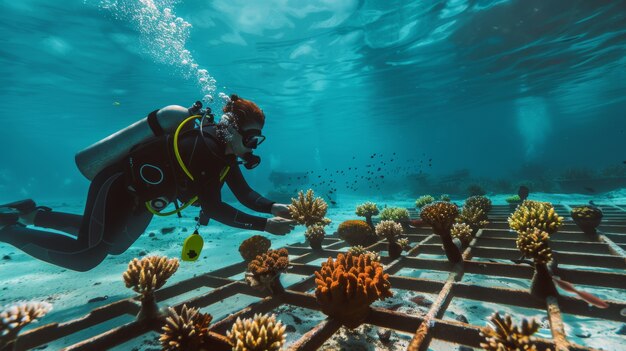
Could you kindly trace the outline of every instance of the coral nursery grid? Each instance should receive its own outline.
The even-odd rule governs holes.
[[[564,314],[588,317],[600,320],[623,322],[626,301],[609,300],[607,309],[591,308],[583,300],[563,295],[541,299],[531,295],[528,290],[486,286],[462,281],[465,274],[483,276],[487,279],[511,278],[532,279],[533,267],[512,262],[520,257],[515,245],[515,236],[509,229],[507,218],[511,212],[510,206],[494,206],[489,214],[490,224],[479,231],[462,254],[463,261],[453,265],[445,259],[440,238],[428,227],[412,227],[405,234],[412,246],[408,253],[394,260],[387,257],[386,244],[382,239],[366,248],[382,253],[381,259],[393,289],[425,293],[437,296],[426,313],[410,314],[374,306],[365,323],[414,335],[408,350],[426,350],[433,339],[478,348],[482,340],[479,332],[485,324],[475,325],[453,320],[445,320],[444,315],[452,300],[456,298],[542,310],[549,322],[552,339],[538,338],[536,344],[540,350],[593,350],[568,340],[563,321]],[[230,314],[210,327],[212,331],[223,334],[240,317],[250,317],[257,313],[268,313],[284,304],[317,311],[321,309],[311,291],[315,288],[314,271],[319,270],[319,264],[310,264],[347,251],[348,244],[334,235],[324,238],[322,250],[314,251],[303,243],[286,246],[292,259],[288,274],[298,275],[305,279],[286,287],[283,294],[272,296],[251,288],[242,280],[233,280],[228,277],[241,276],[246,270],[247,264],[242,262],[171,285],[155,292],[156,302],[163,301],[202,287],[213,288],[209,293],[190,298],[171,307],[177,308],[185,304],[189,307],[204,308],[238,294],[253,296],[261,299]],[[559,268],[560,278],[572,283],[594,287],[626,289],[626,205],[600,206],[605,215],[598,236],[588,237],[568,218],[559,232],[551,236],[551,245],[555,252],[556,260],[567,268]],[[16,345],[19,350],[35,348],[122,316],[136,316],[140,310],[140,303],[135,297],[115,302],[95,309],[83,317],[64,323],[51,323],[19,335]],[[113,347],[154,332],[160,333],[162,325],[145,323],[135,320],[65,348],[65,350],[97,350]],[[328,317],[288,347],[293,350],[316,350],[340,329],[342,324]],[[435,280],[405,276],[398,274],[406,270],[436,271],[448,277],[443,280]],[[572,207],[565,205],[555,205],[556,211],[567,214]],[[417,213],[410,208],[411,219],[418,218]]]

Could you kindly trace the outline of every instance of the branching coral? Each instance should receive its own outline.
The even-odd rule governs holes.
[[[279,351],[285,342],[285,334],[286,326],[276,319],[276,315],[265,315],[255,314],[253,318],[246,319],[242,320],[238,317],[231,330],[227,332],[227,336],[231,341],[233,345],[233,351]]]
[[[552,252],[549,246],[549,235],[548,233],[537,228],[533,228],[519,233],[516,242],[518,248],[525,257],[532,258],[536,264],[548,264],[552,259]]]
[[[305,232],[305,236],[308,241],[313,249],[320,249],[322,243],[325,236],[325,230],[323,226],[319,225],[308,226]]]
[[[255,235],[243,241],[239,247],[240,254],[245,261],[249,262],[258,256],[268,251],[271,245],[271,241],[263,236],[259,235]]]
[[[379,237],[386,238],[388,242],[388,249],[389,257],[393,259],[397,258],[401,255],[403,248],[396,241],[399,236],[403,234],[403,229],[402,225],[393,221],[389,220],[384,220],[376,225],[375,229],[376,233]]]
[[[529,321],[524,319],[520,327],[514,325],[510,315],[505,315],[503,319],[496,311],[490,318],[490,325],[482,328],[480,335],[483,337],[485,342],[479,345],[487,351],[536,351],[537,347],[533,343],[532,334],[538,331],[539,325],[534,319]]]
[[[574,221],[581,229],[584,233],[591,234],[596,234],[596,228],[600,225],[603,215],[602,211],[598,208],[593,206],[582,206],[573,208],[571,212],[571,216]]]
[[[160,289],[177,270],[179,266],[179,259],[171,259],[161,256],[148,256],[140,260],[136,258],[129,262],[128,269],[124,272],[123,277],[127,288],[131,288],[136,292],[141,294],[141,309],[137,319],[155,319],[160,313],[154,297],[154,291]]]
[[[428,224],[432,226],[434,230],[437,234],[445,233],[450,231],[451,227],[459,213],[457,205],[449,202],[437,202],[425,206],[420,213],[420,217]]]
[[[335,260],[329,257],[327,262],[323,263],[320,271],[315,272],[317,287],[315,291],[316,299],[322,307],[322,311],[329,316],[334,318],[350,329],[357,328],[367,317],[370,310],[370,304],[377,300],[382,300],[393,295],[390,289],[391,285],[388,280],[388,274],[383,273],[383,268],[379,263],[374,261],[367,255],[352,256],[349,252],[347,255],[339,254]]]
[[[380,214],[380,220],[390,220],[398,222],[408,220],[410,219],[409,213],[406,208],[394,207],[389,207],[383,209]]]
[[[516,210],[508,219],[510,228],[518,232],[523,232],[533,228],[537,228],[550,234],[555,233],[563,223],[563,217],[559,217],[551,203],[528,200],[526,200],[518,206]]]
[[[3,349],[11,350],[12,346],[20,331],[29,324],[35,322],[52,310],[52,305],[47,302],[40,302],[32,301],[30,302],[19,302],[13,305],[9,305],[0,310],[0,350],[5,350]]]
[[[309,226],[317,224],[322,225],[330,224],[331,220],[324,217],[326,214],[328,206],[326,202],[321,197],[314,198],[314,191],[310,189],[304,194],[301,190],[298,194],[298,199],[292,198],[291,203],[288,207],[292,218],[299,224]]]
[[[464,245],[468,245],[472,239],[472,230],[470,226],[465,223],[454,223],[451,229],[451,234],[453,238],[456,238],[460,240]]]
[[[189,308],[184,304],[179,313],[174,308],[168,307],[168,315],[162,328],[163,332],[159,339],[163,350],[172,351],[177,351],[196,350],[207,351],[215,348],[215,343],[220,342],[230,345],[230,342],[225,337],[209,332],[208,329],[213,317],[209,314],[200,313],[196,308]]]
[[[338,236],[344,240],[352,246],[357,245],[368,246],[374,243],[377,239],[373,228],[368,225],[365,221],[359,220],[348,220],[341,223],[338,227],[337,232]]]
[[[492,208],[492,203],[490,199],[484,196],[472,196],[468,198],[467,198],[465,202],[464,207],[477,207],[482,210],[485,214],[486,215]]]
[[[415,206],[418,210],[419,209],[426,205],[435,201],[434,197],[430,195],[424,195],[420,197],[415,201]]]
[[[279,279],[280,274],[287,270],[289,263],[289,258],[287,249],[283,248],[276,250],[270,250],[267,252],[258,256],[248,264],[248,267],[246,275],[246,280],[252,288],[257,288],[261,290],[267,289],[272,293],[277,293],[281,292],[282,288],[278,279]]]
[[[390,242],[395,242],[399,236],[403,234],[403,230],[402,225],[391,220],[384,220],[380,222],[375,226],[375,231],[378,236],[382,238],[386,238]]]
[[[397,240],[398,245],[403,249],[403,250],[408,251],[411,249],[410,243],[408,238],[402,238]]]
[[[448,202],[435,202],[422,208],[420,215],[424,222],[432,226],[434,232],[440,236],[447,257],[449,261],[455,263],[461,261],[462,257],[458,247],[453,243],[451,235],[451,228],[458,214],[458,208],[454,203]]]
[[[357,245],[348,249],[348,253],[349,253],[354,256],[360,256],[358,255],[364,254],[369,255],[372,261],[380,262],[380,256],[377,252],[365,250],[364,246]]]
[[[465,205],[462,209],[456,221],[460,223],[464,223],[470,226],[472,231],[476,231],[487,226],[489,222],[486,214],[480,207],[476,206],[471,206]]]
[[[577,219],[600,219],[603,217],[603,213],[599,208],[591,206],[579,206],[581,207],[576,207],[572,209],[571,214],[572,219],[576,220]]]
[[[366,202],[362,204],[357,206],[356,209],[355,214],[358,216],[364,217],[366,218],[366,222],[373,228],[373,224],[371,218],[379,214],[379,209],[378,209],[376,204],[372,202]]]
[[[149,256],[141,259],[134,258],[128,265],[128,269],[124,272],[123,277],[127,288],[131,288],[136,292],[145,295],[161,288],[167,281],[177,270],[179,266],[179,259],[171,259],[161,256]]]

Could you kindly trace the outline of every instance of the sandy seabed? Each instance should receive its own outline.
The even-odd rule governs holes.
[[[92,309],[119,300],[135,296],[134,292],[124,286],[122,275],[131,259],[148,255],[161,255],[179,258],[183,240],[193,231],[197,209],[184,211],[183,219],[176,216],[154,219],[144,234],[123,254],[106,258],[99,266],[88,272],[74,272],[37,260],[6,244],[0,243],[0,305],[7,305],[22,300],[44,300],[53,304],[53,310],[27,329],[54,322],[64,322],[84,316]],[[272,249],[303,241],[304,226],[299,226],[291,233],[282,237],[269,234],[232,228],[211,220],[208,226],[200,229],[205,245],[198,262],[181,262],[179,270],[169,281],[167,285],[241,261],[237,248],[244,239],[256,234],[262,234],[272,240]],[[590,319],[585,317],[563,315],[568,339],[576,343],[606,350],[617,350],[626,343],[626,337],[615,332],[625,324]],[[377,336],[377,327],[365,325],[351,331],[343,328],[323,346],[321,350],[398,350],[406,348],[413,336],[393,331],[389,342],[383,344]],[[453,299],[443,319],[464,319],[474,325],[484,325],[487,317],[497,309],[518,316],[537,317],[543,326],[538,335],[545,338],[551,338],[544,311],[497,305],[482,302]],[[347,219],[356,219],[354,212],[356,205],[365,201],[375,201],[380,207],[389,206],[413,207],[415,199],[399,194],[390,196],[368,198],[339,195],[336,206],[330,206],[327,216],[334,221],[327,229],[328,234],[334,232],[338,224]],[[307,310],[291,306],[282,306],[273,312],[288,326],[287,346],[326,317],[320,312]],[[434,296],[399,290],[389,299],[374,304],[406,313],[425,313]],[[531,194],[531,198],[555,203],[583,204],[591,200],[598,204],[626,204],[626,189],[597,196],[550,194]],[[216,321],[227,316],[231,312],[259,299],[253,297],[237,296],[213,305],[202,312],[210,312]],[[46,350],[56,350],[102,332],[114,326],[131,321],[133,317],[129,316],[89,330],[89,335],[78,333],[48,344]],[[115,348],[117,350],[160,350],[157,333],[151,333]],[[467,273],[463,281],[487,285],[497,285],[520,289],[528,288],[528,280],[504,278],[493,282]],[[82,214],[84,202],[64,200],[37,203],[51,207],[56,211]],[[626,300],[626,290],[596,289],[595,293],[602,297],[622,301]],[[446,275],[436,278],[437,272],[406,271],[397,273],[408,276],[445,280]],[[457,350],[458,346],[435,340],[431,344],[431,350]],[[505,204],[505,195],[489,196],[495,205]],[[462,204],[463,199],[452,198],[455,203]],[[199,289],[189,293],[195,295],[202,293]],[[0,203],[14,201],[16,199],[5,199]]]

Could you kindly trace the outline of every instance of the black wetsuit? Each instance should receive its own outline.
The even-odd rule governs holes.
[[[71,234],[71,236],[29,228],[19,224],[10,225],[0,230],[0,242],[8,243],[41,260],[66,268],[78,271],[87,271],[95,267],[105,259],[108,254],[117,255],[126,251],[146,229],[152,219],[153,215],[129,188],[128,179],[125,173],[124,161],[104,169],[95,177],[90,186],[83,216],[52,211],[40,211],[35,218],[35,226],[58,230]],[[180,200],[185,201],[196,195],[205,215],[229,226],[263,231],[267,222],[266,218],[248,215],[222,202],[220,175],[225,166],[231,166],[224,180],[242,204],[258,212],[271,213],[272,202],[251,189],[243,177],[234,155],[224,156],[224,145],[213,137],[201,136],[199,130],[192,130],[181,134],[179,141],[179,150],[185,164],[194,178],[193,182],[185,175],[175,159],[170,160],[177,172],[177,181],[173,185]],[[184,211],[197,211],[196,207],[189,207]]]

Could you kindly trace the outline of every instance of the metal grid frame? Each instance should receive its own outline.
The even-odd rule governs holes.
[[[482,326],[442,319],[453,298],[460,298],[544,310],[550,323],[552,339],[538,339],[539,349],[582,351],[594,349],[569,342],[565,334],[562,313],[623,322],[622,310],[626,308],[626,301],[609,301],[610,307],[606,309],[590,308],[584,301],[566,296],[549,297],[544,300],[533,296],[526,290],[472,285],[461,281],[465,273],[479,274],[486,276],[532,279],[533,267],[496,261],[517,259],[520,255],[515,246],[515,235],[509,231],[506,219],[511,212],[508,206],[493,206],[488,227],[479,231],[463,254],[464,262],[454,265],[445,260],[419,257],[423,254],[443,255],[441,240],[427,227],[413,229],[406,233],[413,247],[408,253],[393,261],[386,256],[380,257],[393,288],[438,295],[426,314],[412,315],[374,306],[365,323],[414,335],[408,350],[426,350],[433,338],[456,344],[478,348],[481,340],[479,333]],[[287,273],[308,276],[300,282],[286,287],[284,295],[270,296],[251,288],[243,281],[229,278],[245,272],[247,265],[241,262],[173,284],[155,292],[156,301],[163,301],[202,287],[213,288],[209,293],[193,297],[171,306],[177,308],[185,304],[190,307],[203,308],[237,294],[253,296],[261,299],[213,324],[210,330],[224,334],[238,317],[249,317],[256,313],[267,313],[282,305],[287,304],[313,310],[321,310],[312,293],[306,293],[315,287],[313,272],[321,267],[308,263],[320,258],[334,257],[348,249],[347,244],[334,235],[325,237],[322,251],[313,251],[304,243],[287,246],[291,259],[291,267]],[[604,216],[598,237],[592,238],[582,232],[568,219],[558,233],[551,235],[551,245],[559,264],[615,269],[615,272],[594,271],[571,268],[559,268],[559,277],[572,283],[602,287],[626,289],[626,273],[618,271],[626,268],[626,205],[613,206],[601,206]],[[135,298],[129,298],[99,307],[83,317],[63,323],[51,323],[24,333],[17,339],[17,349],[23,350],[37,347],[125,315],[136,316],[140,309],[140,302]],[[102,350],[119,345],[150,332],[160,332],[160,327],[135,320],[70,346],[63,350]],[[293,350],[316,350],[337,332],[342,325],[332,319],[326,318],[289,347]],[[448,279],[441,281],[396,275],[402,268],[433,270],[448,273]],[[367,248],[386,254],[387,243],[382,240]],[[570,206],[556,205],[557,213],[569,213]],[[416,218],[417,212],[409,210],[412,218]],[[475,258],[490,259],[494,261],[475,260]]]

